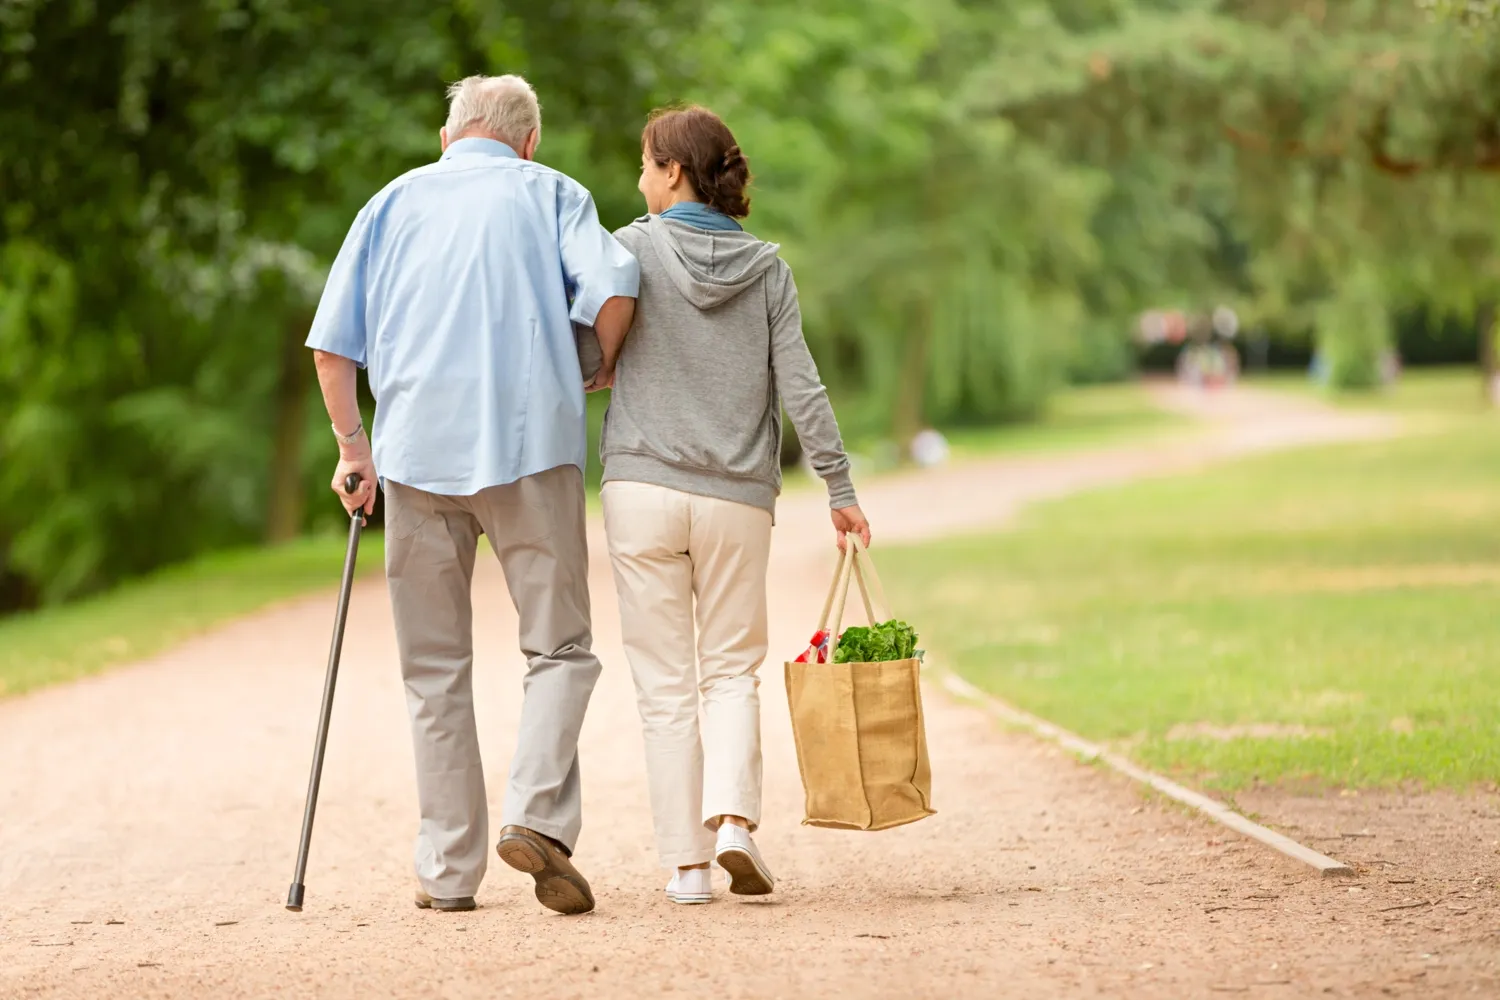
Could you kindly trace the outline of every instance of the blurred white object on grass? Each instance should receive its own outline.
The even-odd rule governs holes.
[[[941,433],[934,429],[929,428],[918,433],[913,439],[910,446],[911,457],[920,467],[935,467],[946,462],[950,454],[949,444]]]
[[[1215,333],[1224,338],[1231,340],[1235,338],[1239,329],[1239,322],[1237,314],[1230,307],[1220,305],[1213,312],[1211,321]]]

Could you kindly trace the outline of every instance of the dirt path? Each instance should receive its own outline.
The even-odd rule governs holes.
[[[640,737],[602,545],[594,540],[597,645],[607,665],[584,732],[586,825],[578,856],[601,901],[597,913],[571,920],[546,913],[531,897],[528,880],[493,862],[475,914],[450,916],[415,911],[408,857],[415,824],[412,765],[387,600],[379,581],[356,590],[304,914],[284,912],[330,614],[328,594],[241,621],[144,664],[0,704],[0,997],[655,997],[790,997],[1205,996],[1216,990],[1276,996],[1496,993],[1494,841],[1500,839],[1500,810],[1492,799],[1446,797],[1396,826],[1425,828],[1425,840],[1323,839],[1318,846],[1366,864],[1358,880],[1330,882],[1178,810],[1144,798],[1134,787],[928,692],[937,817],[875,836],[801,828],[799,787],[777,665],[765,670],[766,818],[761,845],[783,882],[774,898],[687,908],[665,903],[651,849]],[[1265,448],[1386,432],[1380,422],[1244,393],[1204,408],[1215,429],[1188,442],[997,462],[868,484],[863,495],[882,541],[992,525],[1026,501]],[[832,564],[820,498],[806,493],[784,502],[772,563],[773,652],[794,652],[805,639]],[[504,772],[520,698],[513,616],[494,564],[483,561],[476,583],[477,699],[491,775]],[[1298,823],[1323,837],[1388,828],[1374,799],[1339,799],[1329,808],[1310,799]],[[1434,809],[1454,822],[1431,825]]]

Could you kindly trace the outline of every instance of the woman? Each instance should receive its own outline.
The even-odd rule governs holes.
[[[666,895],[679,904],[711,901],[711,859],[728,873],[732,893],[756,895],[772,892],[774,880],[750,836],[760,820],[761,793],[758,670],[767,652],[766,570],[775,501],[780,489],[780,413],[785,404],[814,469],[827,485],[838,542],[851,530],[870,542],[869,525],[859,508],[835,418],[802,334],[795,284],[776,247],[745,233],[736,220],[748,216],[749,165],[729,129],[709,110],[693,107],[654,113],[643,131],[641,189],[649,214],[615,234],[640,262],[641,283],[634,324],[615,368],[594,382],[614,385],[602,440],[604,513],[627,650],[643,724],[658,850],[663,866],[675,869]]]

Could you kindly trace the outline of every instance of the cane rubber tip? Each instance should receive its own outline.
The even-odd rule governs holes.
[[[301,912],[303,908],[303,904],[305,893],[305,887],[300,884],[292,884],[290,888],[286,905],[286,909],[293,912]]]

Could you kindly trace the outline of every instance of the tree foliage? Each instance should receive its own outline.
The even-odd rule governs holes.
[[[321,484],[330,452],[301,342],[327,266],[358,206],[392,177],[435,156],[445,83],[472,72],[523,71],[532,75],[559,121],[544,150],[597,188],[617,222],[628,218],[635,124],[650,105],[655,73],[671,72],[674,5],[621,5],[600,1],[533,5],[386,3],[375,18],[366,3],[290,4],[280,0],[86,2],[11,0],[0,8],[0,581],[11,599],[59,599],[216,545],[296,530],[306,523],[304,499]]]
[[[1233,304],[1248,324],[1306,331],[1319,340],[1339,382],[1370,383],[1398,311],[1493,318],[1500,149],[1500,37],[1488,18],[1495,5],[1348,0],[826,0],[729,0],[711,5],[580,0],[291,4],[284,0],[5,0],[0,3],[0,605],[64,598],[210,547],[289,535],[318,523],[331,445],[301,341],[327,265],[357,207],[392,177],[435,156],[444,84],[471,72],[523,72],[537,85],[546,112],[541,156],[593,188],[606,222],[618,226],[641,211],[634,189],[640,120],[653,104],[700,99],[726,115],[757,172],[751,230],[783,244],[801,289],[809,338],[851,430],[905,436],[921,425],[1013,419],[1035,413],[1061,379],[1117,376],[1129,366],[1128,337],[1142,309]]]
[[[1419,0],[1419,6],[1430,13],[1436,18],[1456,21],[1471,27],[1484,25],[1486,26],[1500,17],[1500,0]]]
[[[1431,21],[1413,6],[1358,0],[1336,4],[1300,0],[1034,5],[1029,31],[1019,32],[974,99],[1040,141],[1065,142],[1073,159],[1118,172],[1148,152],[1177,201],[1220,221],[1250,248],[1245,273],[1234,283],[1245,314],[1252,320],[1317,326],[1320,338],[1336,337],[1348,324],[1316,324],[1324,300],[1368,296],[1375,311],[1418,303],[1472,315],[1495,292],[1495,173],[1500,170],[1500,122],[1497,118],[1497,52],[1494,40]],[[1349,375],[1350,383],[1367,382],[1369,372]]]

